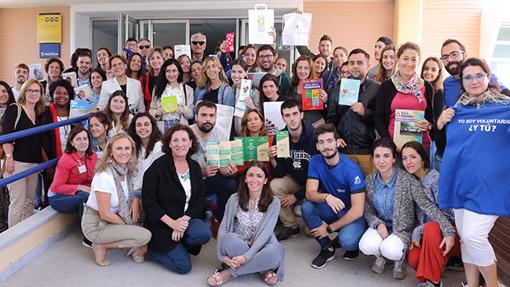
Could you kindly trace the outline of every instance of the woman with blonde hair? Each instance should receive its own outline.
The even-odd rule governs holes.
[[[127,255],[132,257],[133,261],[140,263],[144,261],[144,256],[147,250],[146,245],[152,236],[150,231],[136,224],[140,216],[140,201],[134,196],[133,187],[133,179],[137,171],[136,169],[137,161],[135,143],[126,133],[120,133],[111,138],[104,153],[97,163],[95,173],[91,185],[89,197],[85,206],[81,225],[83,233],[87,239],[91,241],[96,263],[100,266],[106,266],[110,264],[106,257],[108,250],[118,248],[128,250]]]
[[[235,106],[235,94],[233,90],[229,85],[229,83],[222,66],[218,58],[214,56],[210,56],[205,59],[202,65],[202,68],[200,76],[197,82],[197,88],[195,92],[195,99],[196,103],[205,100],[218,104],[230,106]]]
[[[33,128],[42,124],[40,116],[45,111],[45,103],[43,95],[43,86],[38,80],[28,80],[22,86],[20,90],[20,96],[16,104],[8,106],[3,116],[4,126],[3,135],[24,130]],[[9,177],[36,166],[47,158],[42,146],[44,133],[33,133],[28,136],[9,142],[2,143],[5,155],[5,169],[6,177]],[[10,200],[8,219],[8,225],[11,227],[32,215],[34,208],[34,198],[36,189],[38,173],[35,173],[12,183],[8,185]]]

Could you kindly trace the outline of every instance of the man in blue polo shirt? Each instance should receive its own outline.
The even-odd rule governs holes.
[[[317,150],[321,153],[313,156],[309,164],[308,177],[306,184],[306,201],[302,206],[302,214],[304,221],[321,246],[321,250],[318,256],[312,261],[312,267],[318,269],[324,267],[327,263],[335,258],[335,248],[328,234],[338,231],[338,242],[345,251],[343,259],[352,260],[359,255],[358,245],[359,241],[366,229],[363,213],[365,198],[365,180],[363,172],[357,164],[344,155],[338,152],[338,148],[341,142],[335,128],[332,124],[326,124],[318,127],[315,131]]]

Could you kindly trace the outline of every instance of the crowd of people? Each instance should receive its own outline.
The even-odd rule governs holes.
[[[508,195],[490,185],[467,186],[459,176],[440,181],[440,167],[453,174],[452,166],[471,166],[473,170],[487,168],[472,161],[468,152],[456,157],[454,148],[447,149],[456,113],[475,107],[473,113],[510,104],[510,91],[500,83],[483,60],[468,57],[468,52],[460,40],[446,39],[440,50],[440,56],[424,59],[420,73],[421,53],[419,45],[408,42],[396,47],[388,36],[376,39],[373,55],[378,64],[371,68],[371,55],[363,48],[334,47],[332,39],[326,34],[320,39],[317,56],[306,47],[297,47],[301,55],[290,65],[272,45],[247,45],[241,48],[237,59],[225,51],[224,43],[218,46],[217,55],[205,56],[207,36],[197,32],[191,36],[191,56],[184,54],[175,59],[172,47],[153,47],[148,39],[128,39],[121,54],[113,54],[104,46],[94,54],[88,49],[77,49],[67,70],[60,59],[49,59],[45,67],[47,79],[41,82],[28,79],[28,65],[20,64],[15,67],[15,81],[12,85],[0,80],[0,111],[2,115],[2,135],[70,119],[70,101],[76,98],[75,87],[87,85],[99,99],[87,122],[64,126],[4,143],[5,177],[12,176],[50,159],[60,157],[57,166],[14,182],[8,186],[10,198],[8,226],[12,227],[33,214],[35,208],[47,204],[62,213],[79,212],[84,245],[91,247],[98,266],[110,265],[106,255],[110,249],[121,249],[137,263],[150,259],[181,275],[192,270],[190,255],[198,255],[202,246],[213,237],[217,239],[218,267],[206,281],[211,286],[218,286],[242,275],[258,273],[266,284],[273,285],[284,279],[285,252],[280,242],[304,234],[316,239],[321,249],[316,258],[310,258],[312,268],[320,269],[335,258],[335,250],[342,248],[344,260],[355,260],[360,253],[376,257],[370,270],[382,274],[387,261],[393,261],[393,278],[406,278],[406,263],[415,269],[418,286],[441,286],[445,268],[464,268],[468,287],[480,286],[480,277],[488,287],[498,286],[495,253],[487,237],[498,216],[510,216]],[[268,137],[268,161],[245,161],[240,167],[232,161],[222,166],[208,164],[208,143],[257,136]],[[231,133],[224,139],[219,130],[219,105],[235,107],[240,100],[242,82],[251,73],[264,73],[244,102],[246,109],[241,117],[233,117]],[[410,141],[398,148],[393,141],[397,109],[423,112],[424,118],[416,121],[422,141]],[[266,127],[264,103],[281,102],[280,114],[289,138],[289,157],[278,157],[277,139]],[[318,96],[324,104],[323,110],[302,110],[302,82],[310,79],[321,79],[323,84]],[[360,80],[358,100],[353,105],[340,105],[340,85],[344,79]],[[485,183],[486,172],[463,175]],[[62,77],[63,72],[76,74],[76,83]],[[498,150],[488,150],[484,155],[498,157]],[[170,95],[175,98],[174,109],[168,109]],[[302,217],[305,225],[302,231],[296,218]],[[451,75],[443,80],[443,67]],[[431,155],[431,147],[435,144],[437,151]],[[95,56],[97,67],[91,67]]]

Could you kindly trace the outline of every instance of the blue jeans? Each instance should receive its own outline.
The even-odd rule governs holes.
[[[192,266],[188,252],[188,248],[193,247],[200,246],[208,242],[211,237],[211,232],[209,227],[203,220],[196,218],[190,220],[187,230],[186,230],[182,239],[172,250],[167,253],[160,253],[149,249],[147,254],[150,259],[159,263],[171,271],[181,274],[185,274],[191,271]],[[167,239],[171,241],[171,238]]]
[[[73,213],[78,211],[81,219],[83,214],[83,204],[86,203],[89,196],[88,192],[81,191],[77,191],[74,195],[68,195],[56,194],[49,198],[49,203],[51,207],[59,212],[64,213]]]
[[[319,227],[323,221],[330,224],[338,220],[348,211],[342,209],[339,213],[335,214],[329,205],[325,202],[316,203],[314,202],[305,201],[301,207],[303,220],[309,229],[313,229]],[[339,233],[338,239],[340,244],[345,251],[353,251],[358,249],[359,242],[366,229],[366,224],[364,218],[360,216],[360,218],[343,227],[338,231]],[[331,239],[327,236],[321,239],[317,239],[322,248],[329,248],[332,244]]]
[[[235,193],[237,189],[237,179],[234,177],[223,177],[219,172],[214,176],[205,178],[206,194],[207,195],[215,193],[217,197],[217,204],[218,208],[215,212],[215,218],[221,222],[224,214],[226,204],[231,195]]]

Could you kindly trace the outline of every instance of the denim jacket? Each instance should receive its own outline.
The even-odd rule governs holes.
[[[374,185],[373,204],[377,214],[380,219],[383,220],[388,230],[392,229],[393,221],[393,200],[396,187],[396,171],[394,171],[388,183],[384,183],[379,173],[378,172],[376,176]]]

